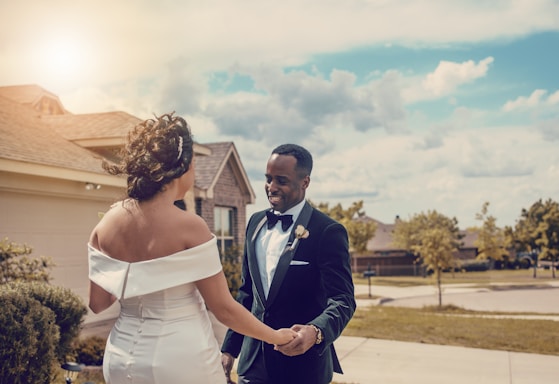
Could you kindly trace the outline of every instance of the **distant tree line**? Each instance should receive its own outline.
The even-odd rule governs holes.
[[[477,234],[476,247],[478,248],[477,259],[498,262],[504,265],[512,260],[518,252],[527,252],[534,256],[534,277],[536,277],[536,267],[539,261],[547,261],[551,263],[552,275],[554,279],[559,253],[559,204],[551,199],[544,201],[540,199],[533,204],[529,209],[522,209],[520,216],[514,227],[508,226],[501,228],[496,225],[496,218],[488,212],[489,203],[485,201],[480,212],[476,214],[476,220],[480,221],[482,225],[468,229]],[[449,218],[435,211],[429,211],[425,213],[415,214],[408,220],[398,220],[395,226],[393,237],[394,245],[412,252],[429,271],[433,272],[438,289],[439,300],[441,306],[441,275],[444,270],[455,267],[456,263],[454,256],[462,244],[461,240],[464,236],[460,233],[456,218]]]
[[[512,266],[519,267],[515,256],[519,253],[529,254],[533,258],[534,276],[536,278],[536,267],[540,261],[549,261],[554,279],[559,256],[559,204],[551,199],[544,201],[540,199],[527,209],[522,209],[519,218],[514,226],[499,227],[496,223],[497,219],[489,213],[489,202],[485,202],[475,217],[481,224],[467,229],[476,233],[477,260],[486,261],[501,268]],[[438,289],[439,305],[442,304],[441,276],[444,271],[454,270],[459,266],[455,256],[463,244],[464,233],[459,229],[457,219],[448,217],[434,210],[413,215],[408,219],[397,218],[393,233],[393,246],[410,252],[417,257],[417,263],[424,265],[429,272],[433,274]],[[345,209],[339,203],[331,207],[328,203],[311,204],[344,225],[348,232],[350,248],[353,253],[362,253],[366,251],[367,243],[374,237],[377,226],[376,222],[367,219],[363,207],[363,201],[357,201]]]

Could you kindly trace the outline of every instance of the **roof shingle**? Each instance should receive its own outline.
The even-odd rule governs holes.
[[[98,173],[104,173],[100,159],[95,158],[93,153],[67,140],[51,129],[49,125],[45,124],[38,112],[29,107],[0,96],[0,158],[11,160],[59,167]]]

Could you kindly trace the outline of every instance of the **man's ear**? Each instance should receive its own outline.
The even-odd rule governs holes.
[[[308,175],[306,175],[303,180],[302,184],[302,188],[304,189],[307,189],[310,184],[310,176]]]

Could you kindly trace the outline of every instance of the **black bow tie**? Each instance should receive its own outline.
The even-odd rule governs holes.
[[[292,215],[277,215],[271,211],[267,211],[266,214],[268,222],[268,229],[272,229],[278,221],[279,219],[282,223],[282,230],[285,231],[291,226],[293,222]]]

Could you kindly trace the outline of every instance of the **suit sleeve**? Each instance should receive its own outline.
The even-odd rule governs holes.
[[[238,292],[236,300],[249,311],[251,311],[253,300],[253,295],[252,290],[253,286],[248,265],[247,257],[248,235],[248,231],[247,229],[244,251],[241,274],[241,285]],[[244,335],[238,333],[228,328],[223,342],[221,350],[222,353],[228,353],[237,358],[240,352],[244,338]],[[249,224],[246,228],[250,228]]]
[[[321,255],[319,267],[322,278],[322,283],[327,299],[327,306],[322,313],[310,322],[320,328],[323,332],[324,342],[317,346],[320,354],[338,338],[351,319],[355,311],[356,307],[350,261],[348,236],[345,227],[336,222],[327,226],[321,235],[319,254]]]

